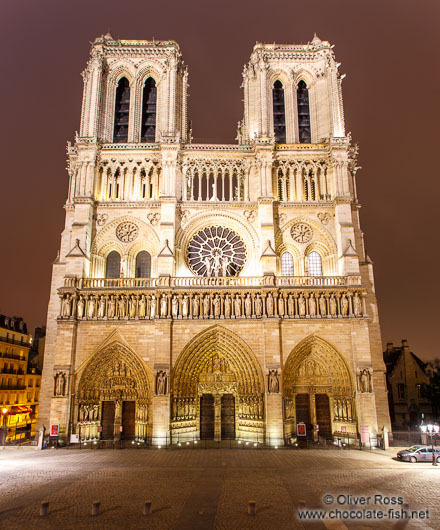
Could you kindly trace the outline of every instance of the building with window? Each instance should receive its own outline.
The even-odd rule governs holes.
[[[0,411],[2,419],[1,425],[7,424],[7,436],[6,441],[10,441],[28,439],[35,436],[38,411],[41,376],[41,372],[29,360],[29,354],[32,343],[32,335],[27,333],[27,327],[22,318],[0,315]]]
[[[176,41],[115,40],[108,33],[92,43],[90,58],[83,73],[84,87],[79,135],[68,146],[69,190],[59,256],[54,264],[47,327],[41,414],[41,422],[59,425],[61,437],[77,434],[86,439],[117,438],[148,440],[158,443],[166,438],[258,439],[277,444],[296,435],[296,424],[302,422],[328,439],[343,433],[355,437],[365,425],[373,436],[384,426],[390,427],[372,263],[365,254],[355,182],[357,148],[345,131],[339,67],[330,44],[316,37],[306,45],[256,44],[243,72],[244,114],[238,125],[236,144],[193,144],[187,110],[188,71]]]
[[[438,420],[432,416],[432,404],[424,392],[424,385],[429,385],[432,366],[426,363],[409,350],[408,340],[402,340],[401,346],[394,346],[391,342],[387,344],[386,350],[383,354],[387,372],[388,397],[391,421],[394,429],[413,427],[418,429],[422,421]]]

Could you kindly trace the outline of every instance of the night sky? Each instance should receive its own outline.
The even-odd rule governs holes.
[[[15,0],[1,3],[1,155],[0,314],[23,316],[30,330],[45,323],[52,263],[56,256],[64,223],[63,205],[67,197],[66,144],[79,128],[82,82],[80,74],[88,59],[90,41],[110,30],[114,38],[177,40],[189,69],[189,116],[193,124],[194,142],[235,144],[236,124],[242,117],[241,73],[255,42],[306,43],[316,34],[335,45],[336,60],[342,63],[340,71],[348,75],[343,82],[346,129],[361,146],[357,179],[362,224],[368,253],[374,263],[383,342],[408,339],[412,350],[426,360],[440,355],[436,333],[440,315],[439,263],[438,150],[440,117],[439,90],[440,73],[437,39],[440,16],[439,0],[345,0],[209,1],[76,0],[72,2]]]

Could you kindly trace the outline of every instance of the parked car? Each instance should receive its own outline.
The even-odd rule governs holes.
[[[431,446],[421,445],[414,445],[406,449],[402,450],[397,453],[397,457],[399,460],[413,462],[411,463],[420,462],[432,462],[433,457],[432,448]],[[440,462],[440,447],[434,447],[434,450],[437,462]]]

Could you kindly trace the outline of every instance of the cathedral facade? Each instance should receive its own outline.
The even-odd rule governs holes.
[[[390,427],[372,264],[365,253],[355,182],[357,148],[345,132],[341,80],[331,44],[316,37],[306,45],[256,44],[243,71],[244,115],[238,125],[236,145],[193,144],[187,114],[188,72],[176,42],[115,40],[109,34],[95,40],[85,69],[80,131],[68,149],[69,192],[59,254],[53,265],[39,423],[59,425],[60,436],[69,439],[72,433],[84,439],[127,439],[159,444],[166,440],[229,439],[258,440],[275,445],[295,438],[298,424],[328,439],[368,432],[373,438],[384,427]]]

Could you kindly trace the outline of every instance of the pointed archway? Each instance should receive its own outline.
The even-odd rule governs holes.
[[[94,439],[98,438],[111,439],[119,438],[144,440],[150,436],[150,384],[144,363],[132,350],[117,340],[95,352],[83,368],[79,380],[77,392],[77,414],[76,419],[79,433],[83,439]]]
[[[352,374],[348,364],[342,355],[333,344],[314,334],[300,342],[291,352],[285,364],[283,371],[283,385],[285,432],[288,437],[295,434],[297,423],[302,422],[312,426],[315,431],[318,424],[320,434],[327,438],[337,435],[348,434],[357,435],[357,428],[355,402],[355,390]]]
[[[264,434],[263,411],[264,382],[260,366],[250,347],[237,335],[226,328],[216,325],[205,330],[192,339],[185,347],[179,356],[172,372],[171,392],[171,434],[181,436],[188,432],[192,436],[221,439],[223,432],[223,437],[242,437],[255,438]]]

